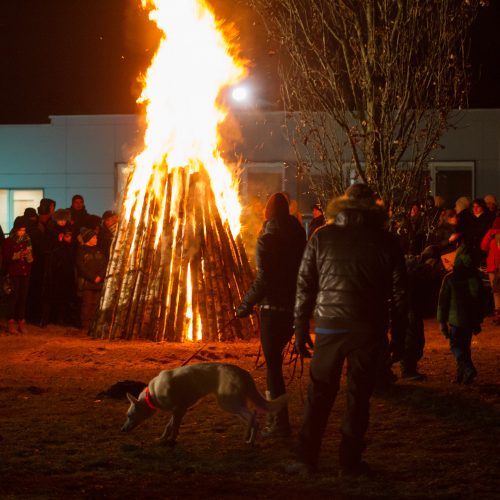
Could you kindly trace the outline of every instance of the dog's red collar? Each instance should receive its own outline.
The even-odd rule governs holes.
[[[149,387],[146,387],[145,392],[145,401],[148,406],[153,410],[157,410],[157,407],[153,404],[151,394],[149,390]]]

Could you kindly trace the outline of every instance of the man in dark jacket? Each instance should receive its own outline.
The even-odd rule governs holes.
[[[386,336],[390,320],[404,322],[406,317],[406,274],[404,257],[396,238],[384,229],[385,211],[376,205],[374,194],[367,185],[357,184],[348,189],[345,196],[334,200],[327,206],[327,219],[332,222],[317,230],[307,245],[299,271],[294,316],[297,351],[303,356],[310,356],[307,346],[312,346],[309,330],[309,319],[314,316],[316,338],[313,357],[310,366],[310,382],[302,427],[299,437],[299,462],[295,465],[309,472],[317,467],[321,443],[329,415],[338,392],[344,361],[348,361],[347,390],[347,409],[341,429],[342,436],[339,451],[341,474],[360,474],[369,472],[369,468],[361,459],[369,417],[369,400],[373,391],[378,359],[387,344]],[[396,359],[400,357],[403,347],[401,338],[393,338],[392,347]]]

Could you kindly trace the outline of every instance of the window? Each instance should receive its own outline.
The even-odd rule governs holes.
[[[40,200],[44,197],[44,193],[43,189],[0,189],[0,224],[4,233],[8,233],[12,227],[15,217],[23,215],[26,208],[31,207],[36,209],[39,205]]]
[[[432,182],[432,191],[433,195],[442,197],[445,201],[445,206],[453,208],[456,200],[460,197],[467,196],[472,199],[475,195],[474,174],[474,162],[440,162],[429,164]]]

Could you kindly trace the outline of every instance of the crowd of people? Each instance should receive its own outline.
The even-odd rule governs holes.
[[[295,335],[295,350],[301,357],[311,357],[309,385],[297,450],[297,461],[288,466],[291,473],[310,473],[317,469],[322,439],[339,387],[344,364],[347,359],[347,406],[342,424],[339,457],[341,472],[355,475],[369,473],[369,467],[362,459],[369,418],[369,400],[377,384],[396,381],[392,366],[399,361],[402,378],[417,381],[427,378],[417,370],[425,345],[424,318],[431,315],[438,319],[442,334],[448,339],[457,364],[456,383],[470,384],[477,375],[471,356],[471,338],[480,332],[483,319],[488,312],[494,312],[493,322],[500,325],[500,216],[494,196],[470,200],[464,196],[458,199],[453,209],[445,209],[429,199],[423,208],[416,202],[403,220],[389,222],[388,213],[370,188],[361,183],[349,187],[343,196],[333,199],[324,212],[320,206],[314,206],[314,218],[307,235],[282,192],[270,196],[265,212],[265,220],[258,238],[256,255],[257,271],[256,278],[236,311],[236,316],[242,318],[252,314],[255,306],[259,306],[263,352],[267,367],[267,384],[270,397],[275,398],[285,393],[282,368],[282,352]],[[287,437],[291,432],[287,409],[271,417],[263,432],[265,436]]]
[[[311,472],[317,468],[323,434],[338,391],[344,363],[347,359],[347,407],[341,430],[339,460],[342,471],[351,474],[364,474],[370,469],[362,460],[369,417],[369,400],[377,384],[396,381],[391,366],[399,362],[402,379],[426,380],[417,368],[425,346],[424,317],[434,315],[457,362],[456,383],[470,384],[478,374],[471,358],[471,338],[480,332],[485,315],[493,312],[493,322],[500,326],[500,215],[494,195],[472,200],[460,196],[453,209],[445,208],[429,198],[423,207],[415,202],[403,220],[390,221],[386,210],[369,187],[363,184],[354,184],[340,197],[331,200],[324,212],[320,205],[313,206],[313,219],[307,235],[299,213],[285,193],[274,193],[267,202],[264,223],[257,239],[256,276],[235,313],[238,318],[248,317],[259,306],[262,350],[266,361],[268,396],[274,399],[286,393],[282,365],[284,349],[295,334],[295,350],[301,357],[311,357],[310,380],[298,447],[298,461],[291,465],[299,472]],[[37,209],[27,208],[22,216],[16,218],[9,234],[2,242],[2,277],[9,333],[26,332],[26,322],[42,326],[55,323],[89,329],[95,316],[117,225],[117,214],[108,209],[101,217],[87,213],[82,195],[74,195],[69,209],[57,209],[54,201],[44,197]],[[264,436],[286,437],[292,434],[287,407],[272,415],[263,431]]]
[[[70,208],[56,209],[56,201],[46,198],[41,199],[37,208],[26,208],[23,215],[16,217],[11,231],[6,236],[1,231],[1,268],[5,313],[8,320],[8,334],[25,333],[27,322],[42,327],[50,323],[65,325],[88,330],[94,318],[106,271],[111,245],[117,225],[117,214],[109,209],[100,216],[87,212],[83,196],[74,194]]]

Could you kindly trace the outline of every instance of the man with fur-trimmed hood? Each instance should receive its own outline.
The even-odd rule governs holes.
[[[297,351],[303,356],[310,356],[307,346],[313,346],[309,332],[309,320],[314,317],[315,339],[314,352],[310,366],[310,382],[302,427],[299,437],[299,462],[295,465],[309,471],[317,467],[321,443],[329,415],[338,391],[344,360],[348,362],[347,383],[347,409],[341,429],[339,456],[341,472],[347,474],[361,474],[369,472],[369,467],[361,459],[369,417],[369,402],[374,386],[378,360],[387,343],[387,332],[390,319],[403,322],[406,317],[406,274],[404,257],[397,239],[385,229],[386,217],[385,210],[376,204],[373,191],[367,185],[357,184],[348,188],[345,195],[330,202],[326,211],[328,223],[316,231],[307,245],[299,271],[294,316]],[[393,339],[393,349],[397,358],[402,352],[401,339]]]

